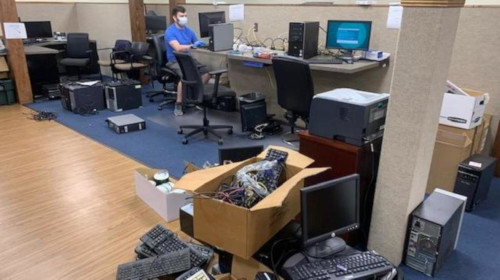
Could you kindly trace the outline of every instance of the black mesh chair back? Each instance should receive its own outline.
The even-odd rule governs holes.
[[[272,64],[277,84],[278,104],[283,108],[302,116],[307,116],[309,113],[310,107],[314,93],[314,87],[310,69],[307,62],[293,58],[277,56],[272,59]]]
[[[131,47],[131,42],[127,40],[120,39],[115,41],[115,45],[113,49],[113,51],[120,52],[124,51],[126,52],[130,51]],[[129,56],[128,54],[124,53],[119,53],[114,57],[117,59],[128,60]]]
[[[143,56],[147,54],[149,46],[149,43],[145,42],[132,42],[130,51],[132,55],[133,55],[135,59],[133,60],[138,60],[142,59]]]
[[[69,33],[67,36],[67,43],[66,56],[69,58],[89,58],[89,54],[88,51],[90,48],[89,37],[88,33]]]
[[[183,86],[187,88],[183,92],[183,96],[184,100],[188,103],[194,103],[199,104],[203,103],[204,97],[204,87],[202,82],[201,77],[196,64],[190,54],[178,52],[174,52],[176,59],[179,64],[183,76],[182,78]]]
[[[160,34],[162,35],[154,35],[153,38],[153,42],[155,50],[156,60],[158,66],[161,67],[165,66],[167,62],[166,56],[165,41],[164,34]]]

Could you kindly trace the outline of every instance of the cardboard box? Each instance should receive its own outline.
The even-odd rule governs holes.
[[[168,222],[170,222],[179,218],[179,208],[191,202],[192,202],[191,195],[182,189],[178,189],[166,194],[159,190],[149,182],[158,170],[145,168],[137,168],[134,172],[136,194],[159,215]]]
[[[0,79],[7,79],[9,76],[9,69],[8,65],[4,56],[0,56]]]
[[[263,245],[280,230],[300,212],[300,190],[303,186],[304,178],[323,172],[329,168],[306,168],[314,161],[296,151],[281,147],[271,146],[269,148],[285,151],[289,154],[286,163],[286,181],[273,192],[250,209],[236,206],[219,200],[203,198],[194,199],[194,234],[195,238],[238,256],[248,259]],[[234,174],[245,165],[264,159],[267,152],[267,149],[259,155],[244,161],[196,171],[186,174],[177,182],[176,187],[195,193],[213,192],[217,189],[222,180]]]
[[[486,104],[486,93],[472,90],[464,89],[462,90],[447,80],[447,91],[444,95],[439,122],[441,124],[467,129],[473,128],[481,124]]]
[[[483,121],[480,125],[476,127],[476,132],[474,136],[473,143],[473,145],[471,155],[478,154],[479,154],[484,150],[485,144],[489,130],[490,125],[492,116],[488,114],[484,114],[483,117]]]
[[[475,128],[467,130],[443,125],[439,125],[429,175],[426,192],[431,193],[438,187],[445,190],[453,192],[454,187],[459,163],[466,159],[471,155],[474,136],[476,132]]]

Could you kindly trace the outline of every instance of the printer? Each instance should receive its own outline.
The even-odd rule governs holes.
[[[339,140],[353,145],[360,146],[370,142],[383,135],[387,110],[389,94],[385,93],[375,93],[346,88],[341,88],[315,95],[312,101],[308,126],[310,134],[326,138]]]

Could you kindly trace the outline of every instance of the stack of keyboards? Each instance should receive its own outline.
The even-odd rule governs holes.
[[[214,253],[211,248],[201,245],[193,243],[186,243],[180,239],[172,232],[160,225],[155,226],[140,238],[141,242],[136,248],[137,260],[134,262],[125,263],[118,266],[117,275],[117,280],[149,279],[176,274],[187,271],[193,268],[201,267],[209,263],[212,258]]]

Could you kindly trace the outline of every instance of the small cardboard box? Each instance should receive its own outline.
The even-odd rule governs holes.
[[[475,128],[467,130],[443,125],[439,125],[429,174],[426,193],[432,193],[436,187],[453,192],[454,187],[459,163],[466,159],[471,155],[473,139],[476,132]]]
[[[473,128],[481,124],[486,104],[486,93],[467,89],[461,89],[455,85],[448,81],[447,82],[447,91],[444,95],[439,122],[441,124],[467,129]]]
[[[306,168],[314,161],[296,151],[281,147],[271,146],[269,148],[285,151],[288,155],[286,162],[286,181],[274,191],[250,209],[238,206],[217,200],[200,197],[193,200],[194,206],[194,237],[197,239],[217,247],[232,254],[248,259],[264,244],[300,212],[300,190],[303,186],[304,178],[323,172],[329,168]],[[259,155],[244,161],[196,171],[186,174],[176,183],[177,187],[195,193],[201,194],[215,191],[223,179],[233,175],[244,166],[264,159],[267,153],[267,149]]]
[[[179,209],[183,206],[191,202],[192,202],[191,195],[181,189],[175,189],[169,193],[164,193],[151,184],[149,180],[152,180],[154,175],[158,170],[145,168],[137,168],[134,172],[136,194],[159,215],[168,222],[170,222],[179,218]]]

